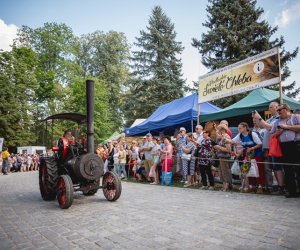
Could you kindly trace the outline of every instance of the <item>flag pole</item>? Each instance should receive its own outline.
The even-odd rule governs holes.
[[[198,103],[198,107],[197,120],[197,125],[200,125],[200,103]]]
[[[283,104],[283,95],[282,86],[281,71],[280,56],[279,47],[277,47],[278,60],[279,72],[279,101],[280,105]]]

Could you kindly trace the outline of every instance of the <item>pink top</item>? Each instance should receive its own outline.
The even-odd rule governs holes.
[[[161,159],[165,159],[166,155],[167,152],[167,159],[172,159],[173,153],[173,148],[172,144],[170,144],[166,147],[168,148],[164,148],[161,153]]]

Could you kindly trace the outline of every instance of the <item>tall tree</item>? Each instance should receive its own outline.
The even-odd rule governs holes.
[[[284,81],[289,77],[291,72],[289,70],[287,64],[297,56],[298,52],[298,46],[293,52],[289,52],[284,49],[285,42],[283,37],[277,38],[271,41],[271,36],[276,33],[278,27],[271,27],[266,21],[261,19],[264,9],[256,7],[257,0],[209,0],[209,5],[207,6],[208,20],[203,25],[209,30],[202,35],[200,40],[193,38],[192,45],[197,48],[202,56],[202,63],[212,71],[234,63],[277,46],[281,48],[282,81]],[[242,94],[214,101],[216,104],[222,107],[225,107],[241,99],[246,94]],[[295,88],[296,81],[283,87],[284,92],[290,97],[294,97],[300,92],[300,88]],[[278,86],[273,86],[272,89],[278,89]]]
[[[35,142],[36,136],[33,127],[34,122],[32,118],[32,114],[34,107],[34,101],[35,91],[37,88],[37,83],[35,73],[37,55],[29,48],[19,48],[13,47],[12,52],[0,52],[0,87],[1,91],[0,100],[0,137],[4,138],[6,146],[14,148],[21,145],[29,145]]]
[[[74,63],[74,58],[76,39],[70,27],[64,24],[50,23],[45,23],[44,26],[34,29],[27,26],[22,27],[18,35],[17,44],[25,45],[33,49],[37,54],[37,68],[36,73],[39,86],[36,92],[37,101],[41,103],[38,109],[43,110],[51,114],[62,111],[63,102],[65,95],[64,88],[67,86],[74,76],[78,75],[81,68]]]
[[[124,83],[126,83],[129,77],[129,69],[128,65],[129,55],[129,46],[126,38],[123,33],[120,33],[113,31],[106,33],[99,31],[93,33],[81,36],[76,59],[77,63],[83,68],[82,75],[84,77],[91,76],[98,79],[101,83],[102,81],[107,91],[107,97],[109,105],[109,110],[111,114],[113,129],[119,129],[123,123],[123,117],[121,104],[122,94],[124,90]]]
[[[181,70],[182,66],[181,59],[178,58],[183,49],[181,43],[176,41],[176,33],[174,29],[174,25],[164,12],[161,7],[157,6],[152,10],[152,14],[149,20],[149,26],[144,30],[140,31],[140,36],[135,44],[139,50],[133,52],[132,64],[133,70],[133,79],[129,81],[129,88],[124,103],[128,124],[137,118],[143,118],[149,116],[156,108],[162,104],[183,96],[185,82],[182,78]]]

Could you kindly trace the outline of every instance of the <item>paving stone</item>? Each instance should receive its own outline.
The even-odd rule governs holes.
[[[228,249],[250,250],[265,249],[272,249],[299,250],[300,242],[300,199],[286,199],[281,196],[262,195],[203,191],[198,189],[184,189],[180,188],[145,185],[127,182],[123,182],[123,190],[120,199],[115,202],[108,202],[100,191],[92,197],[86,197],[79,193],[75,193],[73,206],[66,210],[60,209],[56,201],[45,202],[41,198],[38,187],[38,172],[28,172],[26,173],[14,173],[7,176],[0,176],[0,249],[64,249],[131,249],[205,249],[209,250]]]

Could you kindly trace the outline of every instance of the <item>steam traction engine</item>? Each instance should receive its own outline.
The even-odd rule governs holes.
[[[87,79],[86,84],[87,116],[86,115],[87,126],[87,147],[82,143],[63,137],[58,140],[57,146],[53,147],[54,155],[50,157],[45,157],[40,160],[39,171],[39,185],[42,198],[47,201],[53,200],[57,197],[59,205],[62,209],[69,208],[72,204],[74,191],[82,191],[84,195],[94,195],[102,187],[104,195],[108,201],[115,201],[120,197],[122,189],[121,182],[118,176],[112,171],[106,172],[103,176],[104,170],[104,165],[102,160],[94,151],[94,82]],[[85,116],[78,114],[71,113],[67,114],[62,114],[54,115],[44,120],[55,119],[62,119],[77,120]],[[102,176],[102,185],[100,185],[100,180]]]

